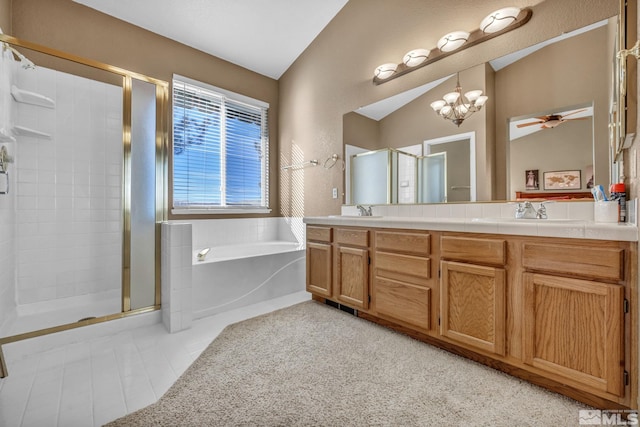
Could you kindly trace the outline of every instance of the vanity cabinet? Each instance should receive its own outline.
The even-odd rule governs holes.
[[[369,231],[358,229],[335,228],[335,296],[338,301],[353,308],[362,309],[367,309],[369,304],[369,240]]]
[[[625,250],[615,247],[597,247],[557,244],[523,243],[524,328],[523,353],[525,363],[548,373],[554,377],[568,379],[581,384],[590,390],[596,390],[619,396],[624,394],[625,369],[624,356],[624,320],[626,303],[623,282],[624,278]]]
[[[318,300],[328,299],[357,310],[358,316],[398,330],[416,338],[488,365],[599,408],[637,407],[638,389],[637,262],[637,243],[599,240],[351,226],[325,226],[307,225],[307,289]]]
[[[372,289],[372,311],[378,315],[423,330],[429,330],[431,326],[431,306],[432,288],[436,285],[431,273],[430,243],[431,235],[425,232],[389,231],[375,231],[374,253]]]
[[[440,334],[464,345],[500,355],[505,355],[505,334],[506,314],[505,310],[506,290],[506,275],[503,266],[506,261],[506,243],[504,239],[473,238],[449,236],[441,236],[441,257]]]
[[[328,298],[332,297],[332,228],[326,227],[307,226],[306,231],[306,290],[313,294]]]

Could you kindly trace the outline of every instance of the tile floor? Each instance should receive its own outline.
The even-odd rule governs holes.
[[[37,427],[55,426],[70,427],[99,426],[155,402],[191,364],[219,333],[229,324],[308,300],[311,296],[304,291],[194,321],[192,328],[170,335],[161,323],[129,330],[111,335],[97,337],[32,355],[13,362],[8,366],[9,376],[0,380],[0,427],[32,426]]]

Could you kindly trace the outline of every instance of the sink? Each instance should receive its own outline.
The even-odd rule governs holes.
[[[584,220],[574,219],[564,219],[560,218],[552,219],[551,218],[545,219],[532,219],[500,218],[492,218],[473,218],[471,222],[482,222],[515,223],[542,224],[575,224],[584,223]]]

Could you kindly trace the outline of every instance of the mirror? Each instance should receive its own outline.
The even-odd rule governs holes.
[[[447,184],[448,201],[454,201],[452,195],[464,187],[475,187],[457,201],[513,200],[518,193],[538,192],[538,197],[551,198],[560,190],[552,185],[544,186],[545,172],[580,170],[580,185],[573,185],[565,191],[584,195],[593,181],[608,188],[611,165],[608,129],[611,100],[612,61],[617,31],[617,17],[613,17],[512,54],[459,72],[458,76],[463,92],[480,87],[490,97],[485,108],[467,119],[459,126],[436,115],[429,104],[454,89],[457,75],[452,75],[343,115],[343,138],[347,165],[353,152],[418,146],[423,147],[422,155],[429,154],[424,149],[426,142],[465,133],[474,135],[475,160],[450,161],[447,169],[472,171],[473,184]],[[588,111],[564,118],[560,126],[528,125],[539,130],[527,136],[512,137],[509,124],[517,121],[572,112],[585,107]],[[526,186],[526,172],[538,170],[540,186]],[[345,204],[351,203],[349,185],[350,177],[346,176]],[[536,153],[525,162],[520,159],[528,153]],[[429,200],[428,195],[422,195],[421,200]]]

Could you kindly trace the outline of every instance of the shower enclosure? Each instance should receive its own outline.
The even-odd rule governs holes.
[[[166,131],[168,83],[0,34],[0,149],[6,154],[2,163],[4,181],[0,180],[0,334],[0,376],[7,375],[1,345],[20,340],[156,309],[160,303],[159,223],[164,219]]]
[[[351,184],[351,204],[364,204],[415,203],[417,191],[417,156],[390,148],[377,150],[354,155],[350,158]]]

